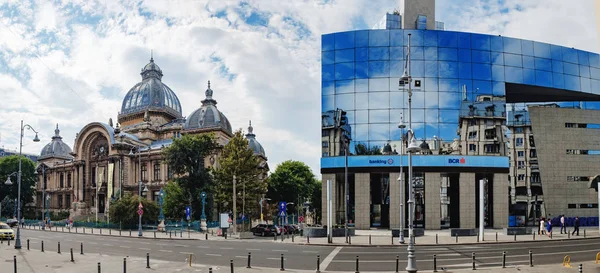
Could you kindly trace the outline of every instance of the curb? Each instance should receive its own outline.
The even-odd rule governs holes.
[[[600,239],[600,237],[591,237],[589,238],[575,238],[567,239],[541,240],[506,241],[493,242],[471,242],[465,243],[443,244],[415,244],[415,246],[437,247],[456,246],[486,245],[510,244],[529,243],[542,243],[553,242],[576,241]],[[375,248],[394,247],[407,247],[408,243],[403,244],[385,245],[379,245],[371,244],[373,245],[351,244],[353,245],[346,244],[334,243],[330,244],[318,243],[290,243],[293,244],[307,246],[319,246],[342,247],[371,247]]]

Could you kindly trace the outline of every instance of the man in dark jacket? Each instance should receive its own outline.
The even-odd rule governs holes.
[[[574,229],[572,233],[573,236],[576,232],[578,237],[579,235],[579,230],[580,222],[578,217],[575,217],[574,225]]]

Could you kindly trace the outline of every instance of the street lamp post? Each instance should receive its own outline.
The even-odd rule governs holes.
[[[398,126],[401,130],[401,134],[400,141],[401,139],[400,152],[400,174],[398,178],[399,185],[400,189],[399,194],[400,194],[399,201],[400,217],[399,221],[400,223],[399,244],[405,244],[404,231],[404,208],[403,204],[404,194],[404,185],[403,180],[404,182],[403,165],[403,159],[404,141],[403,143],[404,130],[406,126],[403,121],[403,117],[401,117],[401,121]]]
[[[48,193],[45,198],[44,202],[45,202],[46,211],[46,215],[44,221],[43,220],[45,226],[46,220],[50,219],[49,211],[50,203],[51,198],[49,193]]]
[[[233,175],[233,197],[232,195],[233,203],[233,215],[232,220],[233,230],[233,234],[236,234],[237,221],[237,214],[236,201],[237,197],[236,188],[236,177],[237,176]]]
[[[414,229],[413,223],[414,219],[414,207],[415,199],[413,185],[412,155],[412,153],[418,152],[421,149],[416,141],[412,127],[412,78],[410,74],[410,68],[411,34],[408,34],[408,43],[406,65],[404,72],[400,80],[400,85],[408,84],[408,103],[409,125],[408,133],[410,134],[409,139],[410,142],[407,148],[408,155],[409,189],[409,198],[408,203],[409,209],[408,214],[409,212],[409,241],[407,249],[408,254],[407,257],[407,264],[406,271],[410,273],[415,273],[419,270],[416,268]]]
[[[344,220],[345,238],[347,244],[349,240],[348,237],[348,216],[349,198],[348,171],[348,144],[349,146],[348,140],[344,135],[346,134],[343,135],[344,141],[344,148],[345,166],[345,170],[344,179],[345,183],[344,190],[344,199],[345,197],[344,206],[344,211],[345,213],[344,218],[345,222]]]
[[[138,160],[139,172],[138,193],[138,199],[141,206],[142,196],[142,187],[143,183],[142,179],[141,156],[140,146],[135,146],[137,149]],[[142,214],[138,213],[138,237],[139,237],[143,236],[142,227]],[[133,156],[134,155],[133,150],[130,150],[129,156]],[[144,187],[144,188],[145,193],[148,189]]]
[[[35,142],[39,142],[38,133],[34,128],[27,124],[23,126],[23,120],[21,120],[20,134],[19,157],[19,164],[17,176],[18,197],[17,198],[17,221],[20,221],[21,217],[21,190],[22,168],[22,148],[23,144],[22,144],[24,133],[24,129],[26,128],[34,132],[35,132],[35,136],[33,140]],[[20,230],[20,223],[17,227],[17,234],[14,249],[21,249]],[[12,185],[12,183],[9,176],[5,184]]]
[[[46,182],[45,169],[45,165],[43,164],[41,165],[42,169],[42,199],[41,197],[42,205],[41,217],[42,219],[42,230],[45,230],[45,225],[44,212],[46,208]]]

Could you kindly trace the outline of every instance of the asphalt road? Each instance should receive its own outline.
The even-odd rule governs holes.
[[[316,256],[320,254],[321,270],[351,272],[355,270],[357,255],[359,259],[359,271],[395,271],[396,256],[399,256],[400,271],[406,267],[406,246],[384,247],[356,247],[346,246],[340,247],[300,245],[285,243],[277,243],[265,240],[242,241],[233,239],[228,241],[218,240],[157,240],[132,237],[113,237],[96,235],[38,231],[34,230],[22,230],[22,245],[26,249],[26,240],[30,239],[31,251],[39,251],[43,239],[45,251],[57,252],[57,242],[61,242],[61,251],[66,254],[72,247],[77,255],[82,241],[85,253],[98,253],[107,255],[145,257],[148,252],[153,259],[184,262],[190,253],[194,255],[194,263],[216,266],[228,266],[231,259],[236,266],[246,266],[248,252],[252,253],[252,266],[279,268],[281,256],[284,253],[285,269],[293,269],[316,270]],[[565,255],[570,255],[573,264],[583,261],[594,261],[595,255],[600,249],[600,238],[596,239],[560,241],[504,243],[465,245],[416,246],[417,267],[421,270],[433,270],[433,254],[437,256],[437,268],[460,269],[472,267],[472,252],[476,253],[475,259],[477,267],[500,267],[502,259],[502,252],[506,251],[506,265],[529,265],[529,250],[533,250],[533,264],[560,264]],[[6,247],[5,241],[0,247]]]

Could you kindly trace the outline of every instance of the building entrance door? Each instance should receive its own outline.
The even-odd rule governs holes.
[[[371,199],[371,205],[370,218],[371,222],[370,226],[377,228],[389,228],[389,199],[390,201],[389,192],[389,173],[372,173],[370,182],[371,184],[370,191]]]

